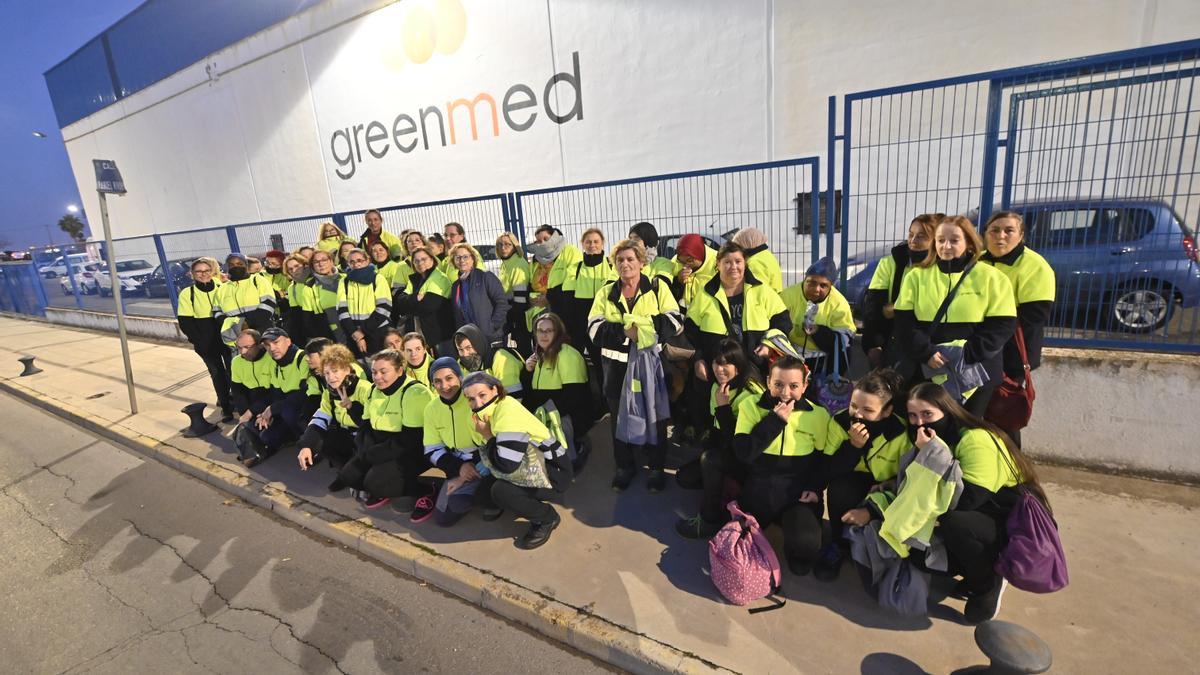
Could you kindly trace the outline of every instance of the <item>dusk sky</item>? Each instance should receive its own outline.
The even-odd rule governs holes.
[[[56,227],[58,219],[67,212],[67,205],[80,203],[79,192],[73,177],[44,79],[42,74],[141,4],[141,0],[105,0],[99,3],[80,0],[0,0],[0,26],[5,27],[5,40],[0,41],[0,58],[5,65],[0,74],[0,214],[0,248],[10,249],[47,244],[47,224],[54,243],[67,243],[68,236]],[[41,131],[48,136],[43,139],[35,138],[33,131]]]

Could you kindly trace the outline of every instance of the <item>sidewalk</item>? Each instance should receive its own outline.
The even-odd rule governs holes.
[[[178,435],[187,420],[178,409],[194,401],[213,402],[214,395],[202,363],[188,348],[130,341],[140,414],[130,416],[117,338],[35,322],[0,317],[0,387],[197,476],[390,565],[621,667],[642,672],[728,670],[740,672],[945,672],[985,662],[961,617],[962,601],[945,598],[927,619],[908,621],[883,613],[866,597],[849,567],[832,585],[784,573],[785,608],[755,615],[723,602],[706,575],[707,545],[678,538],[672,527],[679,514],[695,512],[699,492],[684,492],[671,482],[663,495],[647,495],[642,474],[627,494],[617,496],[607,487],[613,470],[606,421],[593,430],[594,454],[583,474],[567,493],[562,524],[546,547],[527,553],[511,545],[526,526],[507,517],[486,524],[474,513],[452,528],[441,529],[431,521],[415,526],[388,509],[369,515],[346,495],[330,496],[323,488],[334,476],[329,468],[301,473],[287,452],[249,471],[236,462],[231,440],[216,432],[197,440]],[[1047,467],[1043,473],[1071,564],[1071,586],[1056,595],[1038,596],[1008,589],[1000,617],[1030,628],[1051,646],[1058,673],[1193,671],[1192,631],[1200,621],[1200,529],[1195,526],[1200,490]],[[35,355],[43,373],[19,379],[18,356]]]

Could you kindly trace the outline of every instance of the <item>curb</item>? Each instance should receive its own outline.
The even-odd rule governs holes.
[[[635,673],[729,673],[733,671],[565,603],[487,571],[437,552],[431,547],[374,527],[368,517],[350,518],[254,476],[192,454],[24,386],[6,377],[0,377],[0,389],[149,459],[153,459],[251,503],[305,529],[346,546],[381,563],[503,617],[614,666]]]

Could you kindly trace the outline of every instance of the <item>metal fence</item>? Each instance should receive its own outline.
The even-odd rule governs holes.
[[[1200,40],[1161,46],[850,94],[842,99],[842,135],[835,134],[836,100],[830,99],[830,150],[841,140],[841,219],[845,236],[837,237],[844,269],[849,261],[851,275],[905,237],[910,219],[926,211],[968,215],[980,227],[994,209],[1011,209],[1024,214],[1027,244],[1047,258],[1057,274],[1057,299],[1047,336],[1052,344],[1200,352],[1200,269],[1197,265],[1195,229],[1200,219],[1197,170],[1200,106],[1197,83]],[[852,289],[865,286],[862,277],[848,280]]]
[[[820,171],[817,156],[798,159],[575,185],[522,192],[514,194],[517,220],[529,230],[546,223],[562,230],[568,241],[577,242],[587,228],[601,229],[610,245],[625,237],[631,225],[641,221],[653,222],[661,235],[671,238],[687,233],[701,233],[718,244],[742,227],[756,227],[764,232],[783,269],[785,286],[799,281],[808,265],[819,256],[819,199]],[[666,249],[673,250],[669,240]]]

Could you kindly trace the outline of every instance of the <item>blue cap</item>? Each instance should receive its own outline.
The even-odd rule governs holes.
[[[461,380],[462,374],[462,370],[457,360],[452,357],[444,356],[437,359],[432,363],[428,372],[431,379],[439,370],[446,368],[451,369]]]
[[[813,263],[807,270],[805,276],[820,276],[832,281],[837,279],[838,272],[836,263],[831,257],[826,256]]]

